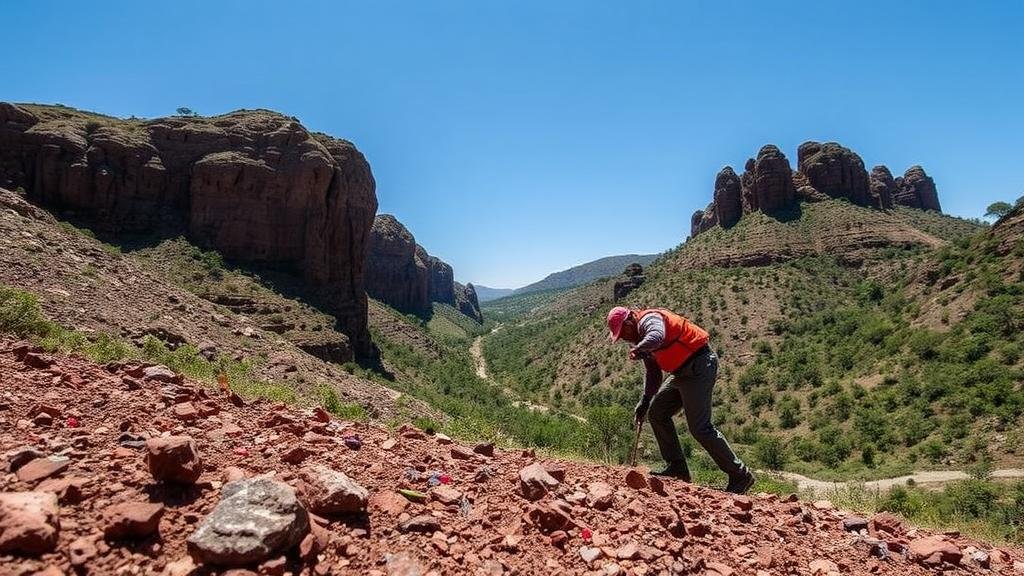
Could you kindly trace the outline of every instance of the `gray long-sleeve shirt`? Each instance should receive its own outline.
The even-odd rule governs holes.
[[[666,332],[666,326],[663,318],[659,313],[651,312],[641,318],[638,327],[638,332],[640,336],[640,340],[631,350],[639,353],[643,358],[645,369],[644,397],[649,399],[656,393],[661,384],[662,378],[662,371],[654,359],[650,357],[650,353],[660,348],[664,343]]]

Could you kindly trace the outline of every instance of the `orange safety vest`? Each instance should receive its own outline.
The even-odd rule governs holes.
[[[662,371],[671,373],[678,369],[696,352],[706,345],[709,340],[709,335],[705,330],[683,317],[665,309],[647,309],[634,312],[635,320],[639,327],[639,320],[649,313],[657,313],[661,315],[665,323],[666,333],[663,345],[651,354]]]

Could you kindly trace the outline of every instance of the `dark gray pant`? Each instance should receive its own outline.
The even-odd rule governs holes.
[[[666,379],[652,400],[648,413],[648,418],[663,458],[670,463],[679,461],[686,462],[672,417],[683,409],[691,435],[701,444],[721,470],[731,477],[745,472],[745,466],[733,451],[726,440],[713,424],[711,419],[712,395],[718,369],[718,357],[712,352],[706,351],[694,357]]]

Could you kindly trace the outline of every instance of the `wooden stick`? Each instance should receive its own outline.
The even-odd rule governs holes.
[[[630,461],[630,466],[635,468],[636,464],[637,454],[639,440],[642,428],[642,422],[637,424],[634,442],[631,452]]]

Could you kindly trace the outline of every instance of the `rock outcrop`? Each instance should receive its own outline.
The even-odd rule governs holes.
[[[369,295],[403,312],[421,315],[430,313],[432,301],[451,305],[478,322],[483,322],[475,289],[471,285],[463,286],[455,282],[452,266],[437,258],[429,255],[425,248],[419,245],[410,231],[393,216],[385,214],[376,217],[371,232],[370,246],[366,263],[366,290]]]
[[[894,197],[894,204],[925,210],[941,211],[936,189],[933,179],[928,175],[921,166],[916,165],[909,168],[902,177],[894,179],[898,190]]]
[[[473,319],[478,322],[483,322],[482,314],[480,310],[479,301],[475,289],[471,283],[464,285],[455,282],[454,288],[456,300],[455,307],[463,314]]]
[[[419,314],[429,309],[428,278],[428,262],[423,257],[426,253],[416,242],[412,234],[392,215],[383,214],[377,216],[372,227],[366,266],[366,289],[368,294],[403,312]]]
[[[635,263],[627,266],[620,277],[615,282],[613,286],[613,301],[619,301],[623,299],[634,290],[642,285],[645,280],[644,271],[642,265]]]
[[[30,200],[54,210],[72,213],[97,231],[109,234],[141,233],[182,234],[232,260],[299,273],[316,296],[324,302],[358,353],[371,353],[364,280],[365,255],[377,203],[374,180],[368,163],[351,142],[309,132],[294,118],[264,110],[239,111],[215,117],[176,117],[148,120],[122,120],[61,107],[0,103],[0,186],[25,189]]]
[[[798,147],[798,170],[794,171],[785,155],[774,145],[763,145],[756,158],[748,159],[743,175],[738,177],[731,167],[724,167],[716,176],[713,201],[704,209],[695,211],[691,218],[691,238],[718,225],[727,228],[734,225],[743,215],[758,211],[771,214],[785,209],[799,202],[819,202],[834,198],[844,198],[857,205],[886,210],[896,204],[927,210],[941,211],[934,182],[919,165],[911,167],[903,177],[894,179],[886,166],[876,166],[869,176],[860,155],[834,142],[823,143],[808,141]]]
[[[869,176],[869,187],[873,205],[878,208],[883,209],[888,209],[893,207],[893,200],[898,191],[895,181],[889,169],[885,165],[874,166]]]
[[[795,195],[790,162],[778,147],[769,144],[762,147],[755,158],[748,159],[741,180],[741,189],[743,214],[758,211],[769,213],[776,212],[793,204]]]
[[[821,143],[809,141],[800,145],[798,149],[798,170],[807,177],[810,185],[818,191],[832,198],[845,198],[858,205],[869,205],[869,188],[868,175],[862,159],[855,152],[834,142]]]

